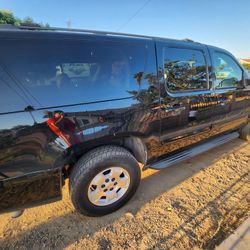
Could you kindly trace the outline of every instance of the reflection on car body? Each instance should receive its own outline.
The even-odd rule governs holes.
[[[244,70],[230,53],[222,49],[194,42],[132,35],[110,35],[100,32],[89,34],[82,32],[56,32],[36,29],[28,31],[24,28],[18,29],[0,29],[0,150],[0,212],[25,208],[61,199],[61,189],[65,179],[69,178],[71,200],[80,213],[91,215],[102,215],[115,211],[131,198],[139,184],[140,178],[139,162],[144,165],[143,169],[152,168],[160,169],[197,154],[235,138],[239,131],[242,138],[249,139],[250,95],[249,78]]]

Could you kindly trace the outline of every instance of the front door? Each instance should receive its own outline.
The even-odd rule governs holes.
[[[245,86],[244,82],[244,78],[243,71],[241,67],[235,58],[229,53],[223,50],[217,48],[211,47],[209,49],[212,61],[212,73],[214,96],[215,96],[217,105],[214,107],[213,116],[216,121],[213,125],[214,129],[217,133],[222,133],[226,131],[235,130],[243,125],[248,121],[250,102],[250,91],[249,86]]]

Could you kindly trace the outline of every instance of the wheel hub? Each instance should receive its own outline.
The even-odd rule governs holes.
[[[90,183],[88,190],[88,198],[92,204],[99,206],[104,206],[109,205],[113,203],[122,198],[128,189],[128,188],[130,184],[130,177],[128,171],[121,167],[111,167],[102,171],[95,176]]]

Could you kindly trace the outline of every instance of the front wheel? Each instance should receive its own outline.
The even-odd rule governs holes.
[[[92,150],[80,158],[73,169],[70,178],[70,192],[72,201],[75,207],[80,213],[93,216],[98,216],[110,213],[116,210],[125,204],[132,196],[135,192],[140,182],[140,169],[137,161],[130,152],[123,148],[118,146],[102,146],[93,150]]]

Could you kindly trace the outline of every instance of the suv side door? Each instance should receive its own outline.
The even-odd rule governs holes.
[[[216,100],[211,89],[212,85],[209,75],[211,64],[207,47],[198,43],[177,41],[157,42],[158,67],[161,95],[161,132],[162,154],[165,155],[182,149],[188,146],[209,138],[213,135],[212,123],[213,109],[216,104]]]
[[[242,67],[235,58],[231,54],[224,50],[213,47],[209,47],[212,65],[212,76],[214,96],[216,97],[216,105],[214,108],[214,117],[216,121],[213,126],[217,133],[222,133],[226,131],[235,130],[245,124],[248,120],[250,109],[250,97],[249,86],[245,86],[244,71]]]

